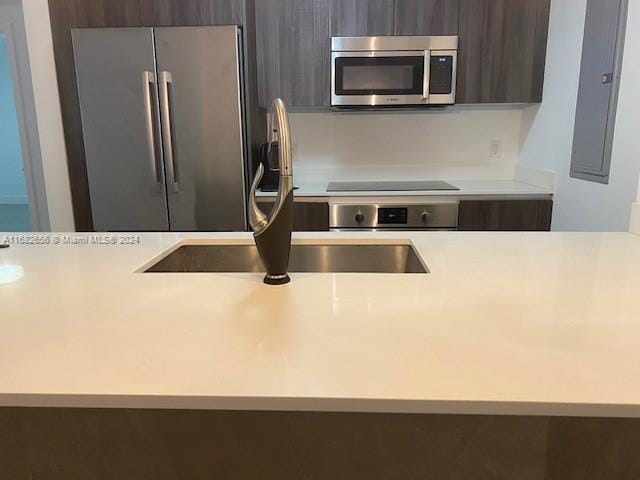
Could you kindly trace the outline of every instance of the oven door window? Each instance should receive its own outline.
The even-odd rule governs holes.
[[[397,56],[393,57],[339,57],[335,59],[335,91],[337,95],[422,95],[424,81],[424,56]]]

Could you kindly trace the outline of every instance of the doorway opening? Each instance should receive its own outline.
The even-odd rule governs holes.
[[[6,34],[0,31],[0,232],[18,232],[31,231],[30,213],[28,201],[18,117],[15,100],[15,91],[13,69]]]

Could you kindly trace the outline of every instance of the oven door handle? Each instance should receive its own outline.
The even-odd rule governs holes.
[[[429,97],[430,81],[430,72],[431,50],[424,50],[424,61],[423,84],[423,100],[428,101]]]

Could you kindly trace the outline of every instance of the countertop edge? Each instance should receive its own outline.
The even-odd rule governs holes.
[[[343,398],[279,397],[227,397],[156,395],[78,394],[0,394],[0,408],[53,408],[120,409],[212,410],[227,411],[289,411],[314,412],[371,413],[461,415],[539,416],[562,417],[597,417],[620,418],[640,418],[640,405],[624,404],[554,403],[544,402],[493,401],[369,399]]]

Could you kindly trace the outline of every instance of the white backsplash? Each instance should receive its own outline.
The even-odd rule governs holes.
[[[355,113],[319,112],[290,114],[294,153],[294,173],[299,181],[309,181],[341,178],[345,180],[368,179],[403,179],[428,178],[451,179],[482,179],[513,178],[515,166],[518,160],[522,110],[517,107],[454,107],[444,111],[393,113]],[[491,156],[491,144],[494,140],[500,142],[500,156]]]
[[[640,202],[632,204],[630,224],[630,232],[640,235]]]

